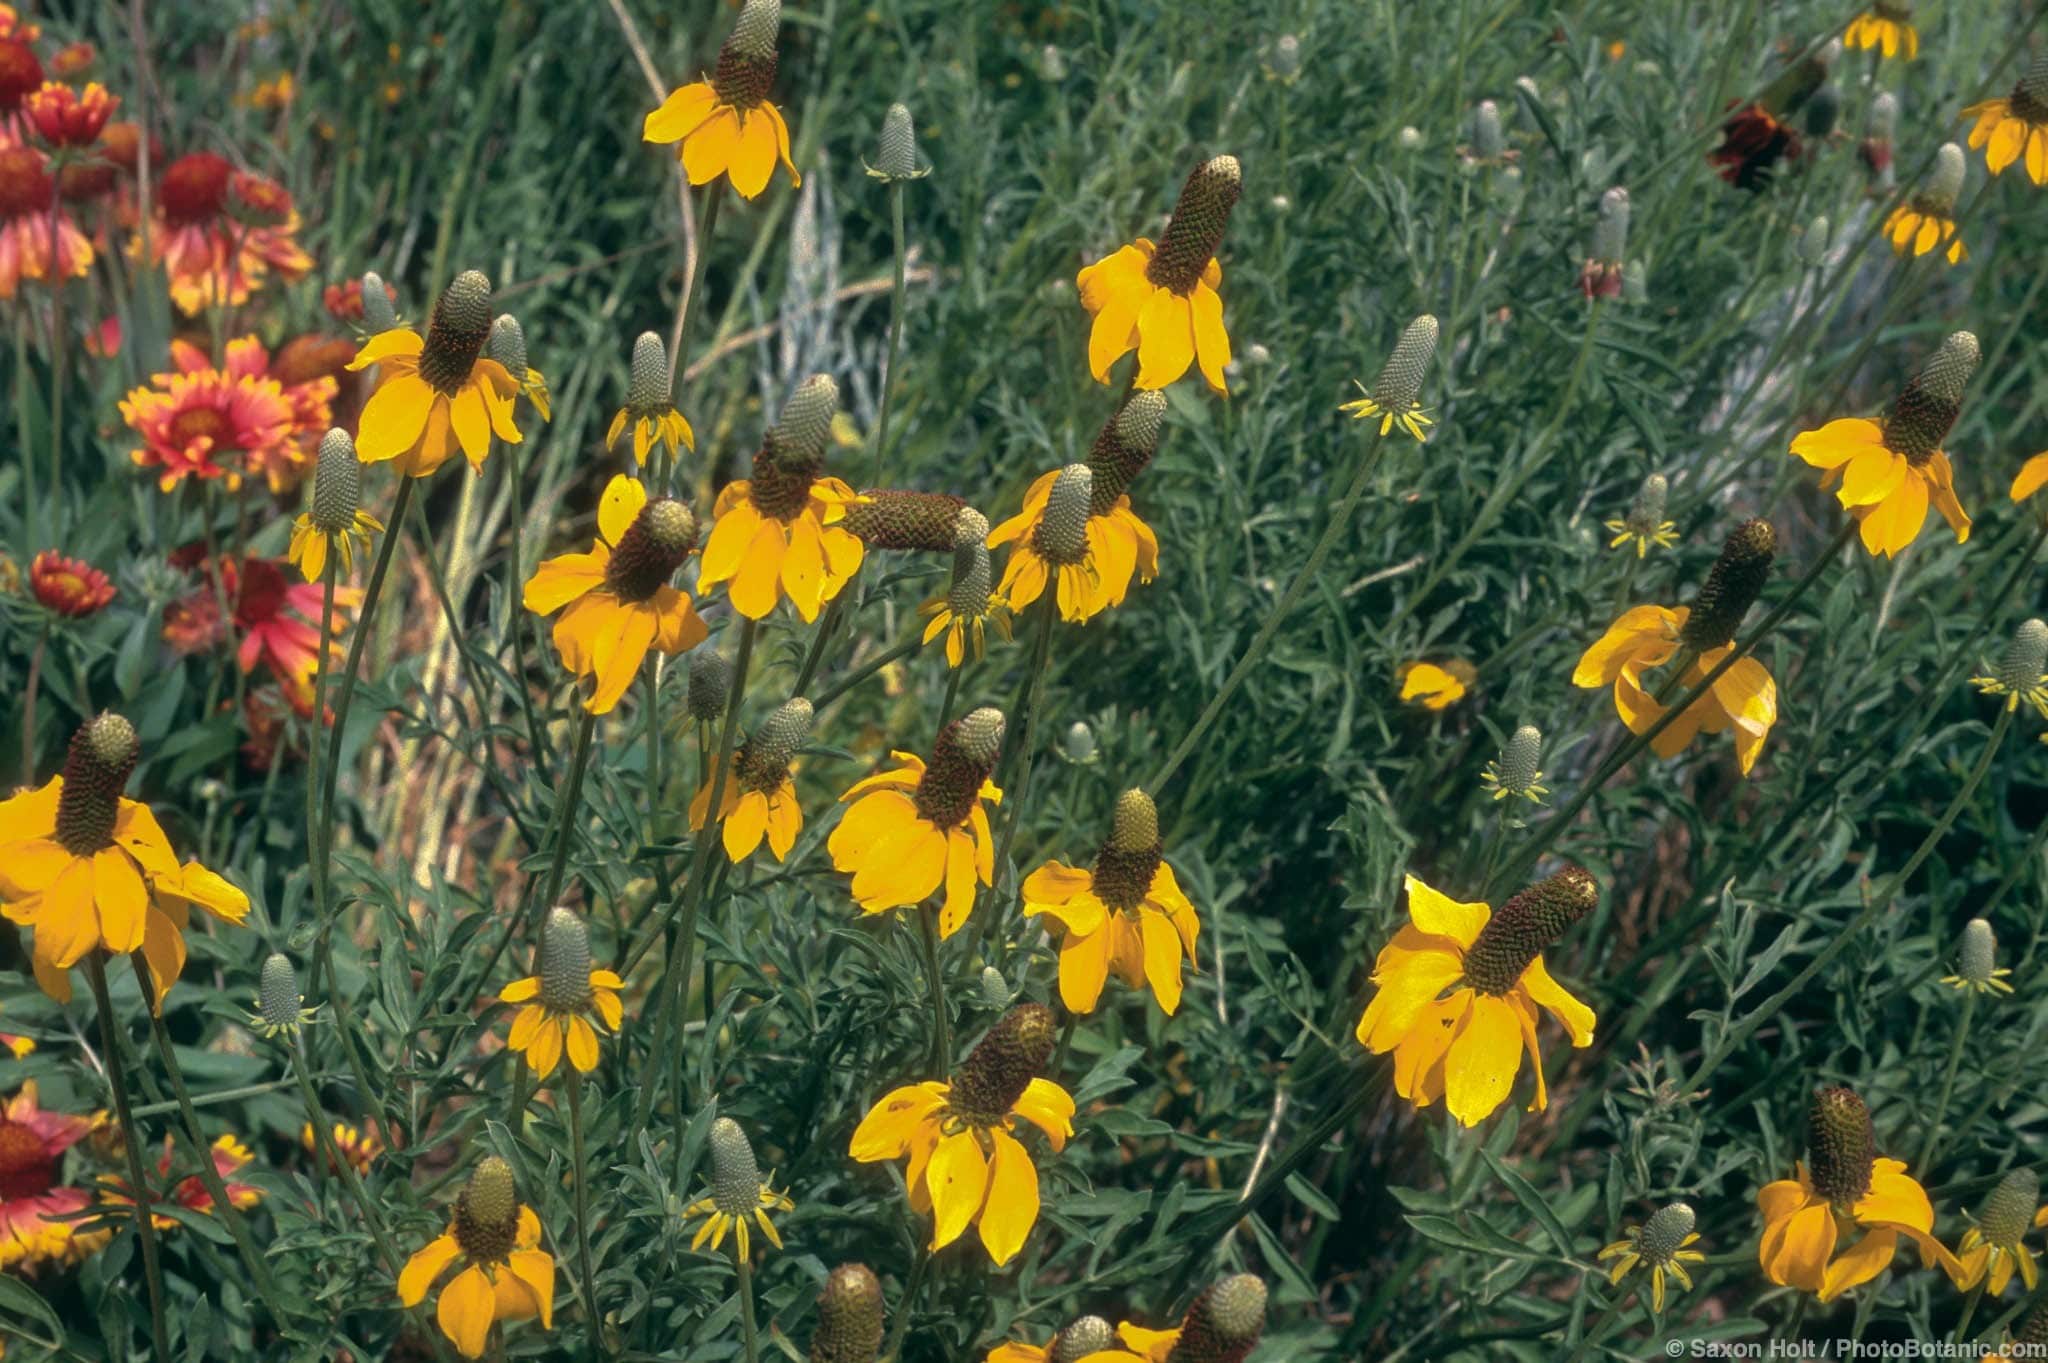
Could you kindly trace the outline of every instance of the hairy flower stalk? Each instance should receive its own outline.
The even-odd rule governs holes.
[[[865,1264],[851,1263],[832,1269],[818,1295],[817,1319],[808,1356],[809,1363],[876,1363],[884,1332],[884,1299],[881,1283]]]

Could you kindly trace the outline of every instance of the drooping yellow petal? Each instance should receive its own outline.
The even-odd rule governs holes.
[[[1147,390],[1162,388],[1180,378],[1194,361],[1195,351],[1194,325],[1189,300],[1166,289],[1155,289],[1139,312],[1138,321],[1139,336],[1137,388]]]
[[[461,1252],[459,1245],[451,1234],[442,1234],[412,1255],[399,1275],[396,1289],[402,1306],[411,1307],[422,1301],[436,1278]]]
[[[636,479],[620,474],[609,479],[600,501],[598,515],[599,532],[605,543],[614,547],[622,540],[648,501],[647,489]]]
[[[850,1157],[861,1162],[877,1162],[900,1158],[908,1151],[912,1135],[943,1103],[945,1097],[927,1084],[912,1084],[892,1090],[874,1105],[856,1128],[849,1149]]]
[[[472,1265],[459,1274],[442,1289],[437,1306],[437,1319],[444,1332],[464,1357],[475,1359],[482,1356],[490,1328],[495,1318],[495,1294],[490,1280],[479,1267]]]
[[[988,1186],[988,1166],[972,1127],[940,1139],[926,1168],[925,1182],[930,1194],[934,1216],[933,1237],[930,1248],[936,1251],[958,1238],[981,1210]]]
[[[1575,1049],[1591,1045],[1596,1021],[1594,1011],[1561,986],[1549,975],[1540,954],[1526,968],[1519,984],[1533,1003],[1551,1013],[1566,1028]]]
[[[1887,1227],[1872,1230],[1826,1265],[1818,1297],[1821,1302],[1831,1301],[1845,1291],[1873,1279],[1889,1265],[1896,1251],[1898,1232]]]
[[[1489,906],[1483,903],[1459,903],[1411,875],[1403,877],[1408,896],[1410,921],[1423,932],[1447,938],[1466,948],[1473,944],[1492,915]]]
[[[407,451],[420,439],[439,394],[413,374],[393,376],[380,386],[366,404],[359,422],[356,446],[359,459],[366,463],[390,460]]]
[[[1445,1058],[1446,1103],[1453,1116],[1466,1126],[1475,1126],[1507,1099],[1522,1056],[1522,1038],[1514,1009],[1501,998],[1477,994],[1458,1035],[1453,1038]]]
[[[980,1236],[995,1266],[1003,1267],[1022,1248],[1041,1210],[1037,1172],[1023,1146],[999,1127],[988,1129],[993,1153],[988,1165],[986,1203],[980,1217]]]

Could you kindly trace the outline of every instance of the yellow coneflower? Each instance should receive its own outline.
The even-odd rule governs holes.
[[[518,1201],[513,1172],[503,1159],[490,1155],[478,1165],[458,1198],[448,1230],[411,1256],[398,1278],[397,1297],[406,1308],[419,1304],[445,1272],[460,1263],[460,1271],[441,1288],[436,1311],[437,1324],[465,1358],[482,1357],[494,1324],[538,1316],[543,1329],[551,1329],[555,1266],[552,1256],[539,1248],[541,1229],[536,1213]]]
[[[1595,906],[1598,890],[1590,874],[1571,866],[1513,896],[1497,913],[1484,903],[1458,903],[1411,875],[1405,878],[1410,920],[1378,955],[1372,978],[1376,991],[1356,1027],[1357,1040],[1375,1054],[1394,1053],[1396,1091],[1420,1110],[1443,1097],[1451,1114],[1466,1127],[1476,1125],[1507,1100],[1526,1049],[1537,1081],[1530,1111],[1543,1111],[1548,1101],[1536,1031],[1539,1007],[1565,1026],[1576,1048],[1592,1044],[1595,1012],[1550,978],[1541,953]]]
[[[542,616],[562,611],[551,634],[564,667],[593,683],[584,707],[592,714],[609,713],[630,685],[650,647],[672,657],[701,643],[709,633],[687,594],[669,583],[696,545],[697,525],[686,503],[668,496],[650,499],[642,482],[617,474],[608,483],[598,511],[598,538],[589,552],[567,554],[542,562],[523,588],[524,608]]]
[[[536,974],[507,984],[498,995],[499,1002],[522,1006],[514,1017],[507,1040],[508,1049],[523,1053],[539,1079],[548,1079],[564,1056],[580,1074],[594,1070],[599,1060],[598,1032],[591,1019],[593,1012],[603,1029],[616,1033],[622,1022],[621,977],[611,970],[593,968],[587,928],[574,912],[558,906],[551,910],[544,924]]]
[[[1054,859],[1027,875],[1020,890],[1025,916],[1048,915],[1062,926],[1058,976],[1062,1001],[1071,1013],[1092,1013],[1111,968],[1130,987],[1148,985],[1165,1013],[1174,1015],[1182,998],[1182,961],[1195,962],[1200,919],[1163,858],[1156,807],[1148,793],[1134,788],[1123,793],[1115,808],[1111,833],[1089,868],[1072,867]]]
[[[489,279],[474,270],[462,272],[437,301],[425,338],[409,328],[387,330],[370,338],[346,367],[353,372],[378,365],[378,386],[364,407],[357,432],[357,453],[364,462],[394,461],[401,474],[421,478],[434,472],[458,450],[480,471],[492,434],[512,445],[523,440],[514,418],[513,400],[522,390],[500,363],[481,354],[492,327]]]
[[[930,617],[921,641],[927,644],[942,638],[948,667],[958,668],[970,654],[976,662],[984,658],[987,632],[991,626],[1006,643],[1013,635],[1008,605],[992,597],[992,572],[987,543],[990,532],[987,520],[976,510],[963,507],[957,514],[952,575],[948,592],[921,605],[920,614]]]
[[[1090,1315],[1079,1317],[1060,1329],[1041,1346],[1010,1341],[998,1346],[986,1355],[983,1363],[1078,1363],[1112,1349],[1116,1338],[1108,1322],[1102,1317]]]
[[[71,740],[63,773],[39,788],[0,801],[0,914],[34,932],[32,970],[43,991],[62,1002],[71,998],[68,971],[96,949],[120,956],[141,949],[152,979],[156,1010],[182,971],[186,956],[183,934],[192,904],[237,925],[248,915],[248,896],[197,861],[181,864],[148,806],[120,796],[139,756],[139,740],[128,720],[105,712],[79,727]]]
[[[1997,941],[1991,925],[1983,918],[1973,918],[1966,923],[1959,947],[1958,974],[1943,977],[1942,982],[1961,991],[1983,994],[2010,994],[2014,989],[2007,979],[2012,973],[2010,968],[1996,966]]]
[[[2040,1183],[2037,1173],[2025,1166],[2008,1170],[1988,1196],[1977,1219],[1959,1240],[1955,1255],[1961,1270],[1955,1285],[1966,1292],[1985,1282],[1989,1296],[2000,1296],[2016,1271],[2030,1293],[2039,1285],[2039,1268],[2034,1252],[2022,1242],[2027,1229],[2048,1217],[2048,1208],[2040,1208]]]
[[[610,423],[605,442],[607,450],[613,449],[630,426],[633,437],[633,455],[637,464],[646,465],[650,451],[665,445],[671,457],[679,457],[685,449],[694,450],[694,431],[673,405],[670,390],[666,352],[661,338],[650,330],[637,338],[632,354],[627,398]]]
[[[1689,1248],[1701,1238],[1694,1229],[1695,1217],[1692,1207],[1680,1201],[1658,1209],[1641,1227],[1629,1227],[1623,1239],[1606,1245],[1596,1257],[1599,1261],[1615,1260],[1609,1270],[1609,1283],[1617,1285],[1638,1266],[1646,1266],[1650,1277],[1652,1310],[1662,1313],[1666,1301],[1666,1277],[1674,1278],[1687,1291],[1693,1286],[1686,1264],[1705,1262],[1705,1253]]]
[[[1633,734],[1645,734],[1663,718],[1668,708],[1643,681],[1646,673],[1679,658],[1685,667],[1672,689],[1695,687],[1732,652],[1735,632],[1767,580],[1775,549],[1775,535],[1768,521],[1746,521],[1732,533],[1691,607],[1638,606],[1625,611],[1582,656],[1573,672],[1572,685],[1583,688],[1612,687],[1617,713]],[[1749,774],[1777,718],[1777,689],[1768,670],[1752,656],[1739,659],[1676,720],[1662,730],[1650,744],[1659,757],[1670,758],[1683,750],[1698,733],[1732,732],[1742,773]]]
[[[1902,55],[1907,60],[1916,59],[1919,48],[1919,38],[1912,20],[1911,0],[1874,0],[1871,8],[1852,19],[1846,29],[1842,39],[1844,47],[1851,50],[1878,49],[1886,59]]]
[[[551,422],[551,402],[548,384],[542,372],[529,366],[527,348],[522,326],[516,317],[510,314],[501,314],[494,321],[485,354],[501,365],[532,404],[544,422]]]
[[[311,508],[295,520],[287,555],[309,582],[321,579],[330,553],[339,556],[343,574],[353,573],[355,547],[358,542],[366,549],[372,535],[384,531],[384,524],[361,509],[361,467],[352,440],[345,431],[335,427],[321,441],[312,486]]]
[[[1018,1117],[1042,1129],[1056,1153],[1073,1133],[1074,1099],[1056,1083],[1039,1075],[1054,1051],[1058,1029],[1049,1008],[1026,1003],[1011,1010],[983,1037],[950,1082],[927,1081],[894,1089],[872,1107],[853,1134],[849,1154],[858,1162],[879,1162],[908,1157],[906,1180],[913,1210],[933,1214],[932,1250],[942,1249],[976,1223],[984,1246],[997,1267],[1008,1263],[1024,1244],[1037,1220],[1040,1204],[1037,1170],[1028,1152],[1011,1133]]]
[[[1967,140],[1970,149],[1984,148],[1987,168],[1993,176],[2022,159],[2027,175],[2035,185],[2048,185],[2048,49],[2036,54],[2009,96],[1982,101],[1963,110],[1962,118],[1976,120]]]
[[[817,1317],[809,1355],[810,1363],[874,1363],[882,1350],[885,1321],[883,1289],[875,1274],[863,1263],[841,1264],[829,1273],[817,1297]]]
[[[1758,1204],[1765,1226],[1759,1248],[1759,1263],[1769,1281],[1813,1293],[1824,1303],[1876,1277],[1890,1265],[1902,1235],[1918,1245],[1923,1260],[1957,1277],[1962,1265],[1932,1236],[1933,1210],[1924,1188],[1906,1173],[1904,1162],[1876,1157],[1871,1117],[1861,1098],[1847,1087],[1817,1089],[1809,1108],[1809,1163],[1796,1163],[1794,1178],[1770,1183],[1759,1192]],[[1860,1238],[1844,1249],[1841,1241],[1860,1232]]]
[[[1178,1327],[1157,1331],[1121,1321],[1116,1331],[1124,1347],[1083,1356],[1081,1363],[1241,1363],[1257,1344],[1265,1323],[1267,1291],[1262,1281],[1251,1274],[1240,1274],[1219,1280],[1194,1299]]]
[[[1957,234],[1956,207],[1966,171],[1962,149],[1952,142],[1940,146],[1934,166],[1918,191],[1889,214],[1880,228],[1897,255],[1920,257],[1946,243],[1945,259],[1953,266],[1967,258],[1967,248]]]
[[[1433,711],[1441,711],[1463,699],[1477,679],[1476,671],[1468,661],[1452,659],[1440,664],[1419,660],[1409,661],[1397,668],[1395,676],[1399,700]]]
[[[733,758],[730,779],[726,780],[720,814],[722,840],[729,859],[736,865],[752,854],[765,838],[777,862],[785,860],[802,828],[802,814],[790,769],[793,757],[809,733],[814,715],[810,701],[797,696],[782,704],[739,748]],[[705,827],[714,780],[710,772],[688,808],[692,831]]]
[[[1095,534],[1088,509],[1092,499],[1092,471],[1087,464],[1075,463],[1060,469],[1047,489],[1043,512],[1028,536],[1018,538],[1009,555],[998,590],[1008,610],[1015,614],[1038,600],[1051,584],[1061,618],[1082,624],[1109,606],[1101,575],[1101,535]],[[997,528],[990,540],[1001,544],[1000,535],[1022,533],[1011,529],[1027,512]]]
[[[868,915],[920,903],[944,889],[939,918],[940,937],[950,937],[966,920],[976,896],[975,884],[993,884],[994,845],[983,802],[1000,803],[1001,793],[990,779],[999,755],[1005,724],[1001,711],[985,706],[949,723],[935,741],[929,766],[912,752],[892,751],[900,766],[860,780],[840,798],[851,804],[826,843],[836,870],[853,875],[851,894]]]
[[[1972,522],[1955,496],[1952,463],[1942,447],[1959,414],[1964,390],[1978,363],[1979,346],[1973,333],[1958,331],[1948,336],[1933,356],[1901,390],[1889,414],[1884,419],[1840,418],[1794,437],[1790,451],[1810,465],[1826,470],[1820,485],[1825,489],[1840,481],[1837,500],[1859,519],[1861,539],[1869,553],[1892,556],[1912,543],[1923,526],[1930,503],[1944,516],[1960,543],[1968,540]]]
[[[1482,783],[1490,792],[1495,801],[1517,798],[1541,805],[1549,791],[1540,783],[1543,773],[1539,768],[1543,735],[1535,726],[1523,724],[1513,732],[1496,760],[1488,763],[1482,774]]]
[[[787,170],[793,186],[801,186],[801,177],[791,162],[789,131],[780,110],[767,97],[776,73],[781,0],[745,0],[741,13],[720,52],[716,68],[709,78],[678,89],[644,119],[643,140],[650,143],[680,143],[678,154],[691,185],[702,185],[723,174],[742,196],[752,200],[766,187],[778,162]]]
[[[816,375],[797,386],[753,459],[753,478],[731,482],[720,492],[714,507],[715,524],[704,548],[697,582],[700,593],[724,582],[733,608],[752,620],[764,619],[785,596],[807,623],[815,621],[824,604],[834,599],[859,568],[864,556],[863,542],[840,524],[858,496],[842,480],[821,475],[823,457],[838,404],[837,387],[827,375]]]
[[[1159,545],[1155,533],[1132,509],[1127,490],[1155,456],[1167,408],[1162,392],[1135,391],[1101,428],[1084,467],[1089,471],[1083,553],[1070,584],[1062,563],[1049,556],[1064,542],[1058,535],[1047,541],[1044,528],[1056,484],[1066,470],[1051,470],[1041,475],[1027,490],[1019,513],[988,534],[988,548],[1016,543],[1000,589],[1014,611],[1036,599],[1043,589],[1031,590],[1038,574],[1030,559],[1038,559],[1045,572],[1060,576],[1063,617],[1082,621],[1101,610],[1123,604],[1134,574],[1142,585],[1151,583],[1158,573]],[[1095,592],[1084,614],[1067,614],[1066,593],[1079,603],[1091,573]],[[1078,502],[1079,490],[1070,485],[1069,496]]]
[[[1997,664],[1984,675],[1972,677],[1971,681],[1983,694],[2004,697],[2004,709],[2014,711],[2023,703],[2030,705],[2044,718],[2048,718],[2048,624],[2039,619],[2028,619],[2017,628]]]
[[[1604,521],[1605,528],[1614,534],[1609,548],[1619,548],[1633,543],[1639,558],[1646,557],[1649,546],[1668,548],[1678,542],[1676,524],[1664,518],[1669,482],[1661,472],[1647,476],[1635,496],[1626,517]]]
[[[315,1010],[305,1008],[294,965],[283,953],[271,952],[260,968],[256,1011],[245,1016],[252,1029],[269,1039],[295,1036],[315,1017]]]
[[[1396,424],[1419,442],[1426,441],[1426,428],[1433,423],[1419,400],[1422,382],[1440,339],[1438,318],[1425,313],[1411,320],[1402,333],[1370,390],[1354,380],[1363,397],[1339,405],[1339,410],[1349,413],[1356,421],[1379,417],[1379,435],[1386,436]]]
[[[1076,281],[1083,307],[1094,316],[1089,343],[1090,370],[1098,382],[1108,383],[1110,366],[1133,349],[1139,353],[1135,387],[1148,391],[1172,384],[1196,363],[1212,391],[1227,394],[1225,370],[1232,356],[1219,293],[1221,270],[1215,256],[1241,189],[1241,169],[1237,158],[1223,154],[1201,164],[1188,176],[1166,230],[1157,245],[1143,236],[1079,271]]]
[[[728,1231],[735,1233],[739,1257],[751,1260],[750,1223],[755,1224],[777,1250],[784,1248],[781,1236],[768,1215],[771,1210],[792,1211],[795,1205],[787,1195],[773,1191],[771,1182],[763,1179],[751,1144],[739,1124],[726,1116],[715,1119],[708,1136],[713,1166],[708,1180],[711,1194],[688,1205],[683,1212],[684,1219],[705,1218],[692,1240],[691,1249],[700,1249],[708,1240],[711,1250],[718,1251]]]

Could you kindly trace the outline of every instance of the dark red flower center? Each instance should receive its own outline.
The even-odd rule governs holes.
[[[41,1136],[25,1124],[0,1117],[0,1200],[12,1200],[43,1195],[55,1184],[56,1159]]]
[[[0,149],[0,218],[12,218],[48,212],[53,202],[55,186],[45,167],[45,160],[41,153],[26,147]]]
[[[209,153],[192,153],[178,159],[167,168],[159,190],[163,213],[167,222],[176,225],[204,222],[217,216],[224,207],[228,183],[233,172],[230,163],[220,156]]]

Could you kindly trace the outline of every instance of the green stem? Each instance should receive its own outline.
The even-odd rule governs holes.
[[[879,1357],[880,1363],[895,1363],[908,1330],[915,1303],[931,1264],[932,1252],[921,1239],[913,1265],[897,1308],[886,1345]]]
[[[1980,1278],[1967,1297],[1952,1338],[1955,1343],[1963,1343],[1968,1337],[1968,1329],[1977,1309],[1985,1294],[1988,1281],[1988,1274],[1986,1278]],[[1924,1164],[1915,1164],[1914,1168],[1924,1173]]]
[[[575,1205],[577,1253],[588,1328],[588,1347],[593,1358],[605,1351],[602,1335],[601,1316],[589,1239],[589,1218],[584,1129],[581,1098],[582,1083],[580,1074],[573,1064],[565,1067],[566,1071],[571,1134],[573,1195]]]
[[[875,434],[871,484],[879,486],[883,470],[885,447],[891,409],[891,395],[896,372],[904,315],[906,264],[905,226],[902,181],[891,180],[889,187],[893,241],[893,281],[886,367],[882,376],[881,393]]]
[[[1924,1132],[1922,1146],[1911,1167],[1923,1178],[1928,1177],[1928,1166],[1941,1126],[1949,1107],[1960,1062],[1969,1033],[1977,998],[1976,990],[1970,989],[1964,992],[1956,1029],[1945,1065],[1938,1098]]]
[[[1269,646],[1279,627],[1318,576],[1338,537],[1349,524],[1351,516],[1382,456],[1386,441],[1376,438],[1359,465],[1351,483],[1299,573],[1290,584],[1220,688],[1145,788],[1157,795],[1199,743]]]
[[[295,1028],[288,1038],[288,1059],[321,1154],[337,1172],[356,1207],[387,1269],[395,1278],[401,1270],[402,1262],[384,1224],[379,1208],[368,1197],[353,1163],[344,1157],[335,1144],[325,1112],[317,1096],[297,1033]]]
[[[933,1026],[931,1044],[930,1073],[945,1073],[950,1066],[951,1050],[947,1004],[939,958],[939,945],[936,925],[937,907],[928,902],[918,907],[917,914],[933,1014]]]
[[[914,631],[910,637],[879,654],[818,693],[812,700],[814,711],[822,712],[825,707],[853,688],[891,664],[916,651],[921,644],[918,636]]]
[[[149,1187],[141,1161],[142,1138],[131,1111],[114,1015],[101,959],[96,951],[88,954],[84,963],[98,1014],[104,1063],[121,1136],[133,1198],[134,1216],[143,1259],[149,1300],[154,1350],[158,1363],[170,1363],[164,1290]]]
[[[748,1256],[741,1248],[741,1240],[735,1236],[733,1251],[740,1304],[744,1357],[747,1363],[758,1363],[759,1353],[756,1316],[751,1267]]]
[[[686,371],[683,352],[690,321],[697,310],[696,303],[705,274],[722,197],[723,180],[714,180],[705,191],[703,215],[697,228],[695,258],[692,263],[689,290],[680,300],[670,339],[668,383],[672,395],[678,376]]]
[[[523,530],[524,526],[523,469],[520,460],[520,445],[504,446],[500,457],[505,467],[510,504],[510,568],[506,585],[506,617],[510,626],[513,657],[513,675],[528,733],[530,756],[544,782],[552,784],[549,755],[527,680],[528,673],[526,640],[529,623],[523,604]]]

